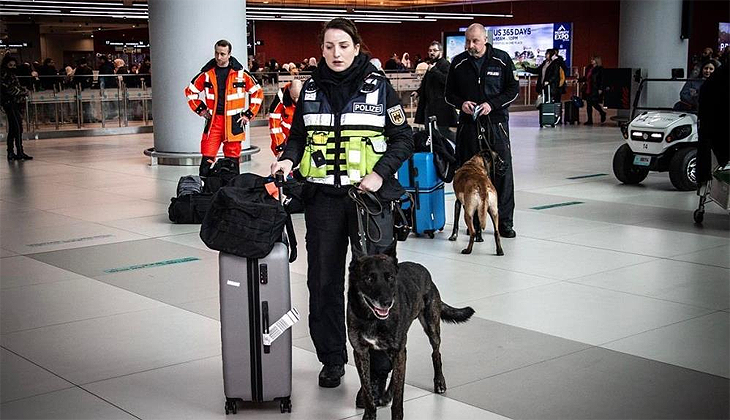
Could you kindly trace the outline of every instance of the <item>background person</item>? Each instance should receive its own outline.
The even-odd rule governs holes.
[[[429,56],[428,69],[424,75],[419,89],[413,94],[419,98],[418,106],[414,122],[418,124],[427,124],[427,117],[436,116],[436,121],[439,132],[444,136],[455,143],[455,135],[449,128],[457,126],[457,116],[454,108],[446,102],[445,97],[446,82],[450,64],[447,59],[443,57],[443,51],[441,43],[437,41],[433,41],[430,45],[428,51]]]
[[[538,76],[537,81],[537,86],[541,94],[546,95],[547,93],[546,87],[550,86],[550,98],[544,98],[545,102],[551,101],[560,103],[561,93],[559,85],[560,77],[560,70],[561,66],[560,61],[556,60],[557,54],[554,49],[548,49],[545,54],[545,58],[541,64],[536,68],[529,67],[525,62],[521,62],[522,67],[525,71]]]
[[[584,83],[584,87],[583,96],[587,104],[586,110],[587,114],[587,120],[584,125],[593,125],[593,109],[595,109],[600,113],[601,125],[606,121],[606,113],[600,104],[603,99],[603,70],[601,56],[594,56],[591,60],[590,64],[586,69],[585,77],[579,79],[579,81]]]
[[[27,89],[21,85],[16,74],[18,61],[13,57],[9,55],[5,55],[0,66],[0,100],[2,108],[6,115],[8,124],[7,141],[7,157],[8,161],[17,160],[30,160],[34,158],[24,153],[22,141],[23,126],[22,115],[22,110],[29,93]]]
[[[305,82],[293,121],[289,139],[281,157],[270,166],[272,174],[281,169],[287,175],[295,165],[306,180],[304,191],[307,253],[308,257],[309,321],[310,333],[319,359],[323,366],[318,378],[320,387],[338,387],[347,361],[344,288],[346,255],[348,244],[359,249],[356,207],[347,194],[351,185],[358,182],[361,190],[374,192],[383,203],[383,213],[371,221],[381,228],[380,238],[371,227],[372,240],[368,244],[368,253],[382,253],[393,241],[393,220],[391,202],[405,192],[393,175],[411,155],[413,147],[411,131],[397,93],[369,61],[370,57],[361,47],[363,43],[354,22],[337,17],[325,25],[320,37],[323,58],[309,80]],[[373,351],[371,355],[371,374],[375,399],[383,392],[391,363],[385,352]],[[348,142],[346,154],[344,142]]]
[[[263,90],[256,80],[231,54],[232,46],[228,40],[219,40],[214,47],[214,58],[204,65],[185,90],[189,106],[194,112],[207,120],[201,139],[201,153],[202,157],[199,172],[200,176],[207,176],[211,165],[214,162],[222,143],[225,157],[234,159],[237,164],[240,157],[242,143],[245,139],[245,128],[258,112],[264,97]],[[200,93],[204,93],[204,100],[200,99]],[[246,108],[246,95],[250,98]]]
[[[296,104],[299,98],[302,86],[302,82],[298,79],[294,79],[293,81],[288,83],[278,91],[271,104],[269,110],[269,127],[271,139],[271,149],[275,156],[279,156],[284,149],[290,132],[292,122],[296,108]]]
[[[698,186],[711,178],[712,162],[711,156],[713,151],[719,166],[725,166],[730,158],[730,116],[730,67],[728,60],[730,55],[726,49],[720,60],[722,64],[709,76],[701,86],[698,100],[699,136],[697,159],[697,180]]]
[[[508,107],[519,95],[519,84],[513,63],[509,55],[504,51],[493,48],[487,41],[486,29],[480,24],[471,24],[465,33],[467,50],[457,55],[452,61],[447,78],[446,87],[446,101],[460,110],[456,140],[456,152],[458,165],[462,165],[481,150],[487,147],[478,136],[477,120],[486,133],[483,141],[491,140],[489,147],[498,154],[507,166],[504,175],[492,180],[498,192],[499,232],[502,237],[511,238],[516,236],[513,226],[514,200],[514,185],[508,123],[509,119]],[[460,205],[457,200],[456,206]]]
[[[706,79],[708,79],[719,66],[719,63],[711,59],[707,59],[701,66],[700,79],[693,79],[686,82],[680,92],[680,100],[674,107],[675,110],[691,111],[696,111],[698,107],[700,89]]]

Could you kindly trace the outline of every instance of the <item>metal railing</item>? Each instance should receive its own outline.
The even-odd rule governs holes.
[[[54,79],[53,83],[42,84],[48,89],[39,89],[44,76],[30,80],[26,78],[20,81],[28,86],[31,93],[25,104],[25,132],[32,138],[34,133],[64,130],[77,130],[93,128],[148,126],[152,124],[151,103],[153,99],[152,88],[147,85],[149,75],[132,74],[128,75],[95,75],[87,75],[88,80],[65,81],[62,76],[47,76]],[[415,115],[418,102],[411,94],[421,86],[422,74],[407,73],[386,73],[391,84],[399,95],[407,115],[411,120]],[[254,122],[264,123],[271,103],[282,86],[295,78],[305,80],[309,78],[310,74],[301,74],[294,76],[288,74],[255,72],[254,74],[264,90],[264,100],[260,113]],[[531,109],[537,96],[536,75],[519,75],[520,90],[518,97],[512,104],[512,109],[516,111]],[[579,94],[579,85],[576,78],[567,78],[567,97]],[[0,126],[4,132],[7,123],[5,114],[0,112]],[[179,94],[181,101],[185,100],[183,94],[184,85],[179,92],[173,92],[169,94]],[[110,88],[105,88],[109,82],[114,86]]]

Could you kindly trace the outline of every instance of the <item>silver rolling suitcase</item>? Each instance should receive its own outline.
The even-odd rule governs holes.
[[[269,255],[261,259],[251,259],[220,252],[219,257],[220,303],[224,388],[226,399],[225,408],[226,414],[237,412],[237,400],[260,402],[279,400],[281,412],[291,412],[292,364],[292,348],[291,327],[300,317],[291,304],[289,261],[289,253],[287,243],[276,243]]]

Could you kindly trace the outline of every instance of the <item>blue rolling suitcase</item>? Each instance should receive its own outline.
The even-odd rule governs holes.
[[[436,231],[444,230],[445,222],[445,207],[444,184],[438,176],[434,165],[432,152],[418,152],[402,165],[398,172],[398,180],[413,197],[413,211],[411,211],[411,202],[404,202],[403,209],[408,214],[412,214],[412,228],[417,235],[425,234],[433,238]],[[435,117],[430,117],[428,126],[430,142],[432,138],[433,128],[435,124]]]

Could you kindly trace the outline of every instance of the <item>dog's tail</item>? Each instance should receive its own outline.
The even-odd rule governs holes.
[[[468,321],[475,312],[471,307],[460,308],[456,308],[452,307],[444,302],[441,302],[441,320],[445,322],[454,323],[462,323]]]

